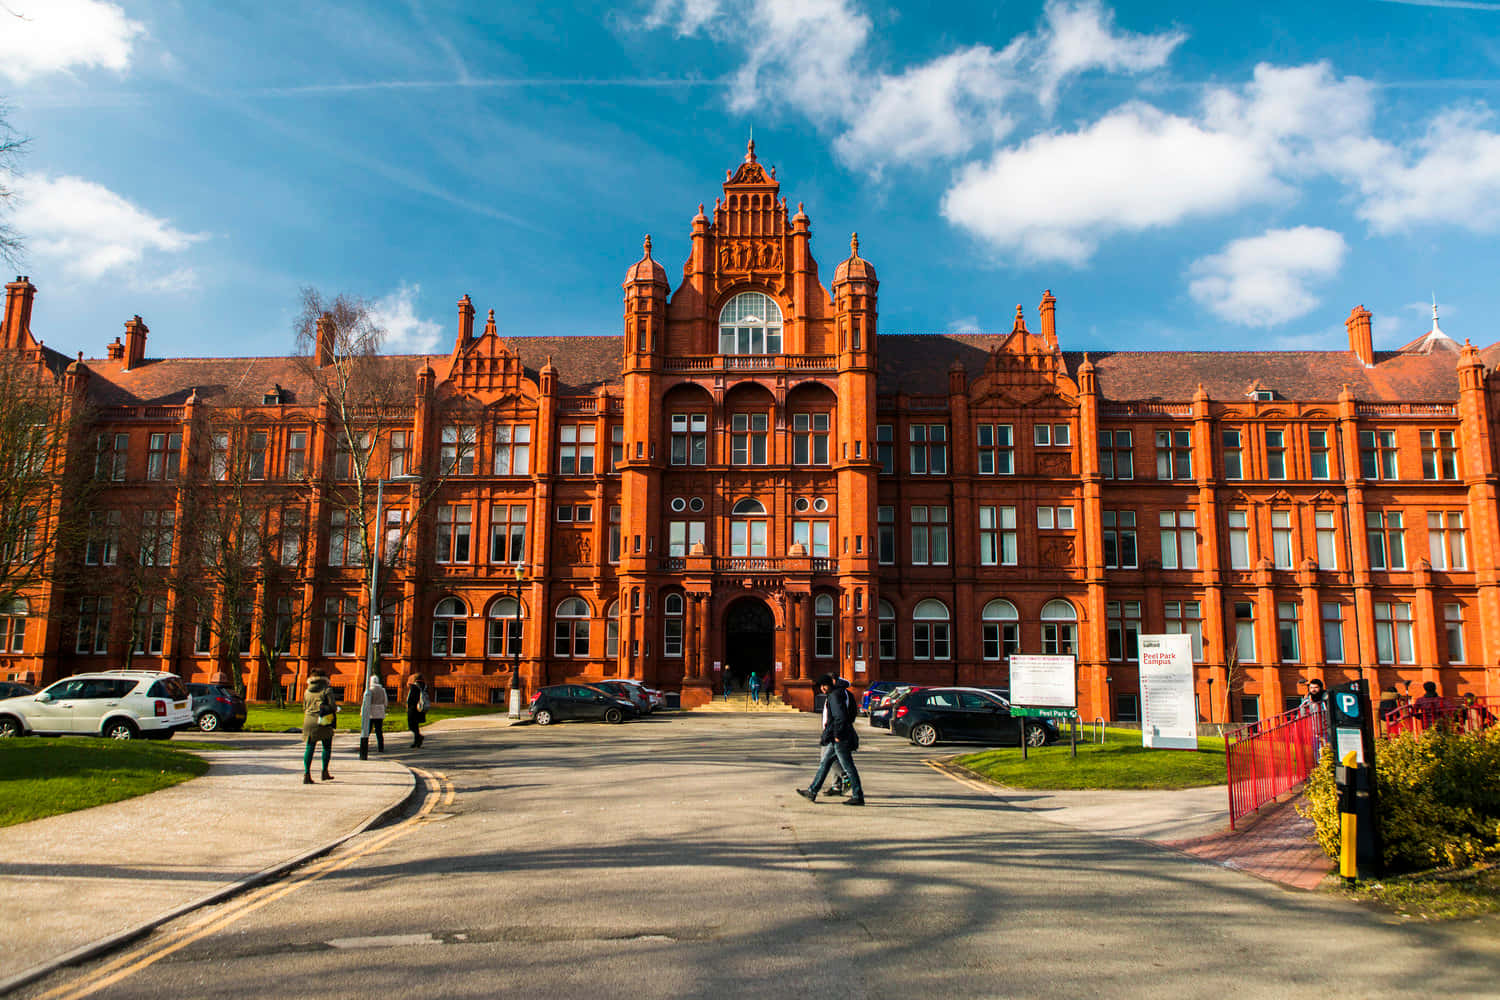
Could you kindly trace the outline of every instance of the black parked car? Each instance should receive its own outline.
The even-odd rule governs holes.
[[[912,692],[897,704],[892,722],[892,734],[906,737],[919,746],[930,746],[943,741],[967,741],[1020,746],[1023,732],[1028,746],[1040,747],[1059,738],[1059,732],[1049,720],[1013,717],[1008,702],[989,691],[975,688],[929,688]]]
[[[641,713],[631,701],[614,695],[592,685],[564,684],[541,688],[533,697],[530,707],[531,718],[537,725],[548,725],[555,721],[574,719],[591,719],[614,723],[638,717]]]
[[[187,686],[191,696],[191,711],[200,731],[209,732],[224,729],[236,731],[244,727],[247,715],[245,700],[228,685],[193,683]]]

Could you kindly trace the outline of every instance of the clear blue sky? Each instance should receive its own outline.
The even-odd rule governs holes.
[[[41,289],[33,329],[53,347],[98,356],[132,313],[147,318],[150,355],[286,354],[300,285],[377,301],[399,349],[448,348],[460,294],[496,312],[502,334],[619,334],[621,278],[648,231],[675,281],[697,203],[711,203],[753,128],[762,161],[775,165],[790,203],[806,202],[825,282],[855,229],[881,277],[881,331],[1007,330],[1017,302],[1032,316],[1044,287],[1056,292],[1064,348],[1344,347],[1343,319],[1356,302],[1375,310],[1377,347],[1394,347],[1427,331],[1434,292],[1449,335],[1492,343],[1500,289],[1493,276],[1500,191],[1500,4],[1465,0],[1342,0],[1209,5],[1200,2],[896,4],[867,0],[626,0],[614,6],[399,0],[279,4],[231,0],[6,0],[0,15],[0,95],[29,145],[12,220],[30,240],[26,268]]]

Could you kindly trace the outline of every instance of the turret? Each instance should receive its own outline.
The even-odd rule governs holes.
[[[850,243],[850,256],[839,264],[835,272],[832,288],[839,327],[839,351],[867,355],[873,351],[876,328],[878,281],[874,267],[860,256],[858,234],[852,233]],[[857,359],[856,363],[869,364],[868,357]]]
[[[625,305],[624,327],[626,363],[627,368],[650,367],[650,357],[660,352],[665,331],[665,311],[670,288],[664,267],[653,258],[651,238],[649,234],[643,239],[643,257],[628,270],[623,284]]]

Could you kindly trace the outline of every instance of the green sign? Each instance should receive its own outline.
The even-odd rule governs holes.
[[[1056,719],[1074,719],[1078,717],[1076,709],[1064,707],[1025,707],[1012,705],[1010,711],[1011,715],[1017,717],[1047,718]]]

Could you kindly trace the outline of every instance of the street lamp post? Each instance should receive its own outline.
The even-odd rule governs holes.
[[[371,570],[369,598],[370,602],[368,636],[364,680],[361,692],[361,719],[359,755],[360,760],[368,760],[369,737],[371,725],[370,712],[369,681],[372,676],[378,676],[376,669],[380,634],[380,615],[378,583],[379,569],[383,556],[385,536],[383,502],[383,486],[388,482],[393,484],[419,482],[421,477],[413,475],[404,475],[383,479],[377,479],[377,502],[375,514],[376,541]]]
[[[512,653],[512,669],[509,681],[509,719],[519,719],[521,707],[521,687],[519,673],[521,650],[520,646],[522,582],[524,573],[523,564],[517,563],[514,568],[515,590],[515,608]]]

